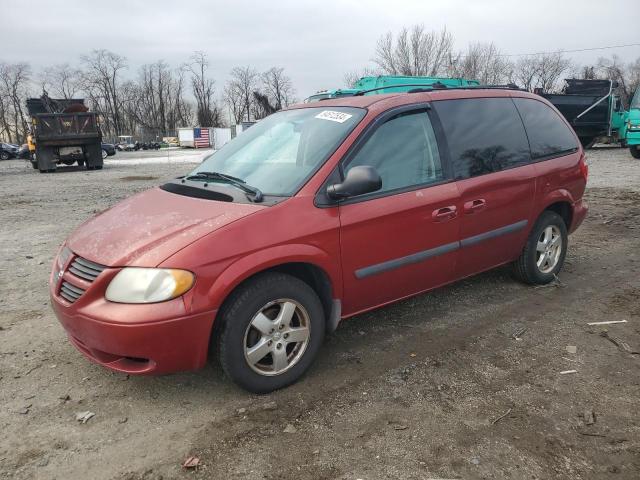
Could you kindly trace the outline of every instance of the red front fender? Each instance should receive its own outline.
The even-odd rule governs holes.
[[[333,257],[326,252],[314,246],[302,244],[288,244],[268,248],[248,255],[239,259],[226,268],[215,280],[208,293],[209,303],[219,308],[228,295],[242,282],[257,273],[288,263],[306,263],[316,266],[326,273],[332,285],[333,295],[337,298],[342,298],[342,278],[339,259],[337,256]]]

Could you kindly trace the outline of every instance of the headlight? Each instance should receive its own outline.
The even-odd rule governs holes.
[[[113,302],[124,303],[153,303],[166,301],[177,297],[187,292],[193,285],[195,278],[191,272],[183,270],[171,269],[143,268],[129,267],[121,270],[111,281],[106,291],[106,299]]]
[[[73,254],[71,250],[66,246],[64,246],[60,251],[57,257],[57,266],[58,270],[62,270],[66,264]]]

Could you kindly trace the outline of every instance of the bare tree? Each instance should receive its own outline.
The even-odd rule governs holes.
[[[291,79],[284,72],[284,68],[280,67],[272,67],[261,75],[262,87],[266,95],[276,110],[279,110],[295,102],[295,91]]]
[[[545,54],[538,56],[538,72],[539,86],[545,91],[556,91],[559,86],[559,81],[564,74],[573,66],[572,61],[566,57],[560,52]]]
[[[635,61],[630,63],[628,66],[628,82],[629,92],[632,97],[640,87],[640,56]]]
[[[196,99],[196,114],[198,125],[205,127],[216,127],[221,125],[221,118],[220,113],[215,101],[215,81],[208,76],[207,71],[210,65],[205,53],[201,51],[195,51],[191,58],[191,62],[187,67],[191,73],[191,82],[193,93]]]
[[[295,102],[294,96],[295,92],[290,78],[284,72],[284,68],[273,67],[260,75],[261,84],[259,89],[253,90],[253,100],[251,106],[251,112],[254,119],[257,120],[265,117]]]
[[[539,67],[537,58],[533,56],[527,56],[519,58],[514,67],[513,78],[514,82],[518,84],[528,91],[532,91],[538,86],[538,69]]]
[[[447,62],[451,55],[453,44],[453,36],[444,28],[439,32],[434,31],[426,32],[424,25],[414,25],[411,29],[404,27],[395,38],[393,33],[389,32],[378,39],[373,61],[385,74],[394,75],[421,76],[435,76],[445,73]]]
[[[560,87],[562,77],[568,75],[574,67],[572,61],[559,51],[554,53],[525,56],[518,60],[514,66],[512,78],[525,89],[531,91],[536,88],[540,88],[548,92],[558,91]]]
[[[11,142],[22,143],[26,136],[29,126],[23,105],[29,92],[31,77],[31,70],[29,64],[25,63],[16,63],[12,64],[4,63],[0,63],[0,132]]]
[[[123,132],[123,107],[120,95],[122,84],[122,71],[127,68],[126,58],[104,49],[94,50],[88,55],[81,57],[85,69],[83,73],[83,88],[88,95],[94,110],[102,113],[103,121],[103,129],[116,136]]]
[[[592,80],[597,78],[597,74],[594,66],[592,66],[586,65],[582,67],[582,77],[583,79]]]
[[[466,52],[451,57],[449,69],[449,76],[458,77],[477,80],[482,84],[488,85],[493,84],[507,83],[512,70],[512,65],[503,55],[501,51],[492,43],[472,43],[468,47]]]
[[[263,93],[259,91],[254,91],[253,94],[254,100],[252,106],[252,108],[254,119],[259,120],[280,110],[274,106],[268,96]]]
[[[71,66],[67,63],[63,64],[58,64],[44,69],[42,73],[42,81],[43,89],[56,98],[70,99],[75,98],[81,89],[82,79],[82,72],[77,68]]]
[[[257,90],[259,76],[257,71],[251,66],[234,67],[231,72],[231,77],[225,86],[224,93],[225,100],[229,107],[236,123],[240,123],[244,119],[247,121],[251,121],[253,111],[254,97],[253,92]]]

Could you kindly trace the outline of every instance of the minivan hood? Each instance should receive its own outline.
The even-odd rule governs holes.
[[[154,188],[131,197],[90,219],[76,229],[67,240],[68,247],[76,254],[87,259],[106,266],[130,266],[153,267],[199,238],[239,219],[267,207],[251,204],[243,204],[194,198],[164,191],[159,188]]]

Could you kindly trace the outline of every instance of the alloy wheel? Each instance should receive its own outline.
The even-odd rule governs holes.
[[[246,329],[244,337],[244,357],[250,368],[260,375],[271,376],[280,375],[298,363],[304,354],[310,339],[310,317],[305,308],[299,303],[291,299],[279,299],[268,303],[256,313]]]
[[[562,235],[560,229],[554,225],[548,225],[542,232],[538,240],[536,250],[536,263],[537,267],[541,273],[546,274],[552,272],[557,265],[561,256],[562,250]]]

